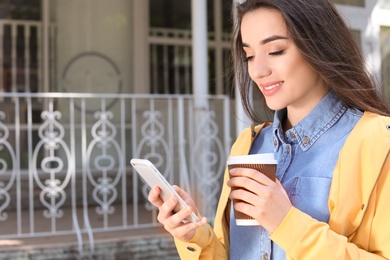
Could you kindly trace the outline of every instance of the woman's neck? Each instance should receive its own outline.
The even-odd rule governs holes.
[[[283,121],[282,124],[283,132],[285,133],[290,129],[293,127],[286,114],[286,116]]]

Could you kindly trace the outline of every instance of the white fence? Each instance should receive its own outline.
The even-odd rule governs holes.
[[[47,236],[76,235],[81,252],[85,243],[93,250],[95,232],[138,229],[157,226],[156,211],[147,201],[148,187],[137,177],[129,163],[131,157],[148,158],[156,165],[170,182],[180,185],[189,191],[198,203],[202,213],[212,219],[214,215],[227,154],[231,144],[230,99],[225,96],[214,96],[204,97],[201,107],[197,107],[198,101],[191,96],[111,94],[82,94],[60,93],[20,94],[2,93],[0,107],[0,219],[1,239]]]

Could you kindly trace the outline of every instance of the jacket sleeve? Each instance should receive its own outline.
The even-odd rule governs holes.
[[[314,219],[308,215],[292,207],[285,218],[277,229],[271,234],[270,238],[282,248],[286,251],[287,259],[316,259],[339,260],[378,259],[389,259],[390,255],[389,248],[390,250],[389,237],[381,241],[382,245],[380,251],[376,252],[369,252],[361,248],[356,244],[349,241],[347,237],[338,234],[331,230],[328,224]],[[384,228],[389,229],[389,223]]]
[[[390,222],[388,218],[390,214],[390,133],[383,134],[373,132],[380,127],[372,123],[376,127],[370,131],[356,132],[355,137],[349,140],[347,149],[340,153],[339,162],[336,166],[333,178],[329,200],[329,208],[332,214],[328,223],[320,222],[301,211],[292,207],[278,228],[271,234],[270,238],[285,250],[287,256],[291,259],[307,259],[348,260],[371,259],[390,259]],[[371,133],[367,142],[356,141],[365,133]],[[386,127],[381,125],[382,130]]]
[[[228,171],[226,168],[222,185],[222,189],[216,214],[214,229],[209,225],[206,225],[200,228],[198,228],[193,238],[189,242],[185,242],[175,239],[176,248],[181,258],[186,260],[195,259],[211,259],[215,260],[222,259],[228,259],[229,247],[229,221],[230,223],[229,214],[229,199],[230,189],[226,184],[229,177]],[[240,155],[247,154],[249,150],[254,136],[252,135],[253,127],[243,130],[232,147],[230,155]],[[267,124],[259,126],[256,130],[257,133],[260,132],[261,128]]]
[[[192,259],[217,259],[215,260],[224,259],[228,259],[226,253],[224,246],[221,242],[216,236],[211,226],[206,224],[204,227],[198,228],[192,240],[188,242],[184,242],[175,238],[176,247],[181,259],[189,260]]]
[[[195,235],[189,242],[185,242],[175,239],[175,244],[181,259],[228,259],[229,244],[228,240],[227,227],[230,224],[226,214],[230,211],[226,210],[229,193],[229,188],[226,184],[229,172],[225,171],[224,182],[223,182],[221,195],[219,200],[214,229],[209,224],[197,229]]]

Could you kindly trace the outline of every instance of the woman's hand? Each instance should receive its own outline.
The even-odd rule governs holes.
[[[234,207],[235,209],[256,219],[268,232],[272,233],[282,221],[290,209],[292,205],[285,190],[279,181],[274,182],[263,174],[253,169],[239,168],[235,168],[229,171],[232,177],[228,182],[227,185],[231,187],[230,199],[235,200]]]
[[[165,202],[159,196],[161,192],[160,188],[156,186],[152,188],[149,194],[148,199],[154,206],[158,207],[159,211],[157,219],[171,235],[180,240],[187,242],[192,239],[194,235],[197,228],[206,224],[207,220],[204,216],[196,223],[188,222],[184,220],[193,212],[197,213],[197,208],[194,202],[188,194],[183,190],[177,186],[172,186],[182,199],[187,203],[188,207],[181,209],[179,212],[173,213],[173,210],[178,203],[178,199],[173,196]]]

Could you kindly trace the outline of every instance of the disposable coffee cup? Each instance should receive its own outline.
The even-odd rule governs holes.
[[[273,153],[265,153],[261,154],[255,154],[240,156],[231,156],[227,162],[227,166],[229,171],[234,168],[247,168],[254,169],[258,171],[266,176],[275,182],[276,176],[276,172],[277,162],[274,157]],[[255,225],[260,225],[257,221],[251,217],[241,212],[234,210],[234,214],[236,221],[236,225],[248,226]],[[237,200],[233,200],[233,206],[236,201]]]

